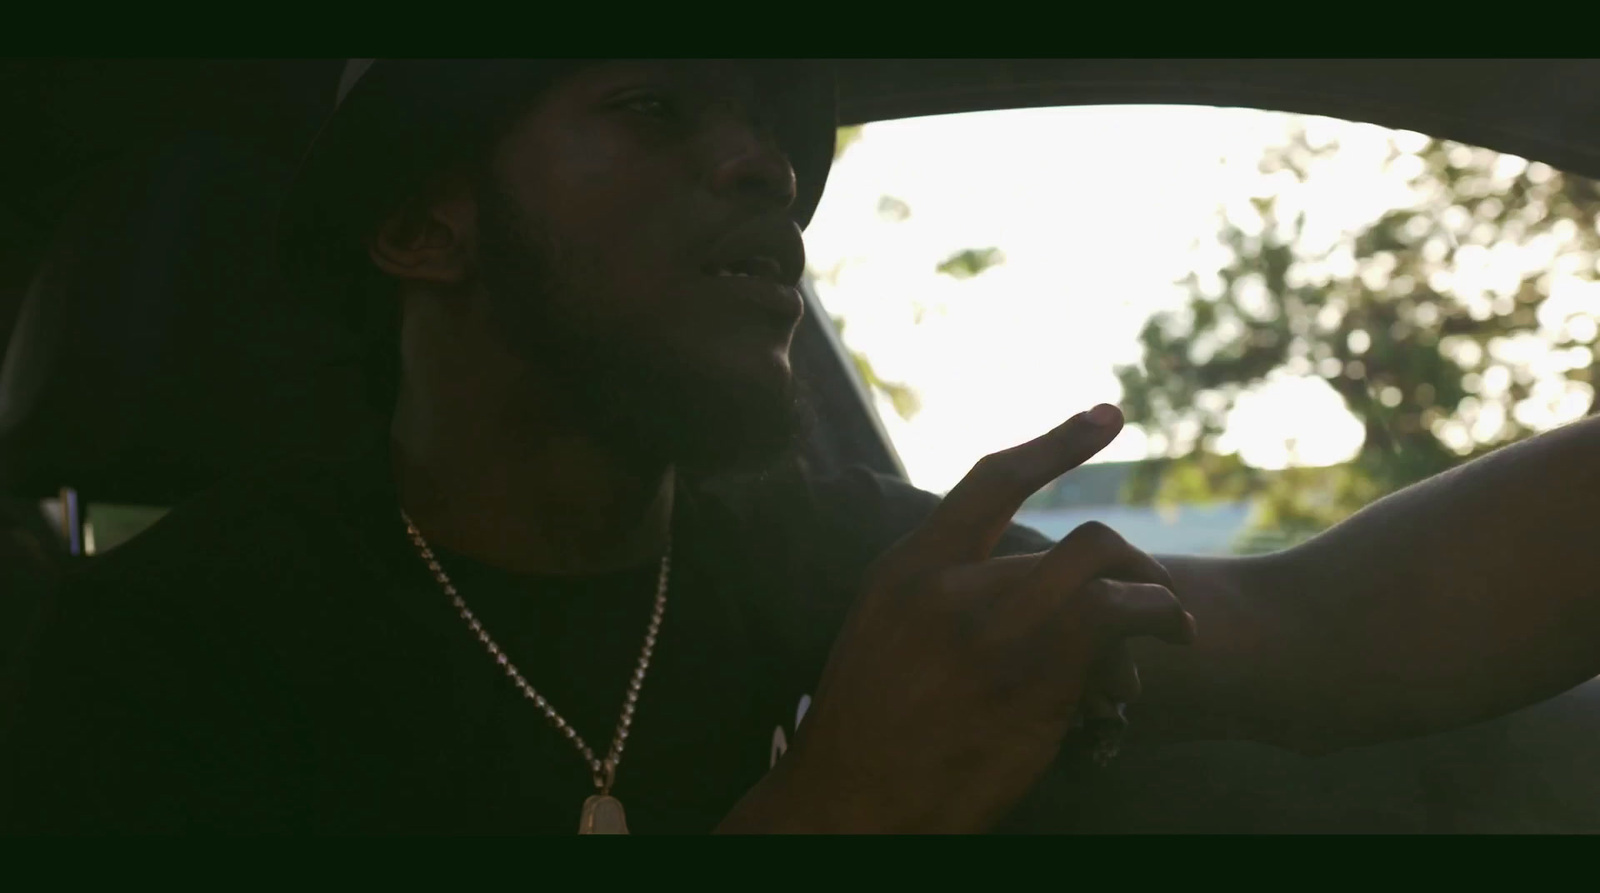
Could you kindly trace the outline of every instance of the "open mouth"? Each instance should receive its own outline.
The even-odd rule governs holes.
[[[791,276],[786,275],[782,265],[776,258],[765,255],[753,255],[734,262],[715,262],[704,266],[703,272],[714,279],[728,283],[728,294],[737,296],[740,302],[756,308],[785,327],[791,327],[803,313],[802,299]]]
[[[716,264],[708,265],[705,269],[706,274],[720,277],[761,279],[780,285],[787,285],[781,265],[775,258],[757,255],[724,265]]]

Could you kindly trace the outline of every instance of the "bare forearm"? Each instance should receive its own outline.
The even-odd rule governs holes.
[[[1382,500],[1306,545],[1261,560],[1170,559],[1180,593],[1199,622],[1200,642],[1187,652],[1148,653],[1146,712],[1158,737],[1250,737],[1311,752],[1447,729],[1538,702],[1600,673],[1600,580],[1595,519],[1600,513],[1600,419],[1590,419],[1512,446]]]

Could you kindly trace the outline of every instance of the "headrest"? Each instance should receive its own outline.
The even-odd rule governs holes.
[[[156,151],[106,167],[84,186],[29,290],[0,369],[0,492],[36,499],[74,486],[86,501],[172,505],[224,477],[286,456],[335,454],[382,428],[363,395],[362,373],[352,338],[329,307],[282,299],[273,246],[273,222],[290,169],[240,145],[202,134],[186,136]]]

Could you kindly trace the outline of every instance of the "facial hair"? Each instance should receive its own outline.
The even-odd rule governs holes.
[[[761,472],[793,457],[815,420],[812,403],[792,374],[777,384],[745,380],[708,368],[688,346],[631,334],[641,330],[621,317],[630,306],[643,306],[646,296],[598,295],[605,285],[599,260],[585,257],[554,236],[553,227],[524,211],[505,190],[491,185],[479,190],[480,277],[487,297],[491,320],[506,347],[535,374],[554,384],[565,410],[581,428],[626,458],[642,464],[667,463],[689,479],[727,473]]]

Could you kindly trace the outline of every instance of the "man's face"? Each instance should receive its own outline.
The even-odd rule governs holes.
[[[803,305],[797,287],[805,262],[799,231],[787,212],[795,196],[794,172],[763,119],[778,111],[767,104],[762,72],[749,66],[700,62],[616,62],[590,66],[561,80],[515,121],[498,147],[477,196],[480,276],[500,338],[533,372],[571,395],[571,410],[614,445],[704,471],[767,461],[793,446],[804,425],[788,351]]]

